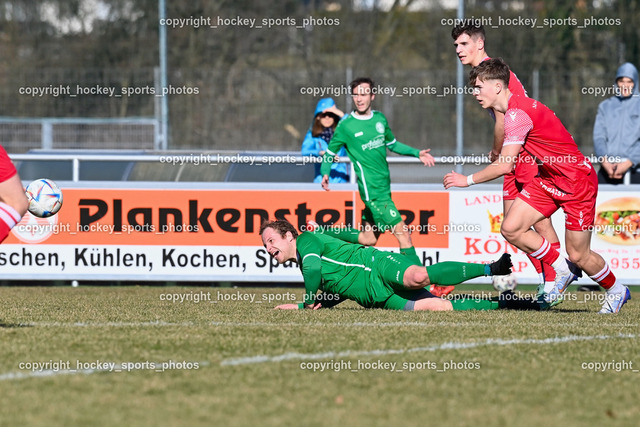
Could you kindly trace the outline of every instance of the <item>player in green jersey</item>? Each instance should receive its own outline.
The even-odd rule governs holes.
[[[365,204],[362,230],[351,230],[350,239],[342,239],[369,246],[375,245],[380,235],[389,229],[397,238],[402,252],[406,249],[413,249],[409,231],[391,198],[389,166],[387,160],[387,149],[400,154],[418,157],[426,166],[432,166],[436,163],[428,150],[419,150],[398,142],[395,138],[384,115],[380,112],[372,110],[371,104],[375,97],[373,80],[367,78],[358,78],[350,84],[355,107],[353,112],[341,121],[335,131],[324,156],[321,171],[323,178],[321,186],[329,191],[329,174],[331,166],[340,148],[344,146],[354,166],[361,198]]]
[[[417,157],[427,166],[432,166],[436,163],[429,149],[419,150],[397,141],[389,126],[385,116],[381,112],[372,110],[371,104],[375,97],[373,92],[374,84],[370,78],[363,77],[354,80],[350,85],[355,110],[340,122],[334,133],[324,156],[321,168],[322,186],[325,190],[329,191],[329,176],[331,165],[340,149],[344,147],[353,164],[357,179],[360,196],[365,205],[362,217],[362,226],[360,230],[349,227],[323,227],[322,232],[348,242],[371,246],[376,244],[380,235],[389,230],[398,240],[400,252],[422,264],[411,241],[410,231],[391,198],[389,166],[387,160],[387,149],[398,154]],[[453,291],[452,287],[435,287],[430,290],[441,296]]]
[[[280,264],[293,260],[297,262],[302,272],[305,286],[304,302],[300,304],[285,304],[275,308],[292,309],[330,307],[346,299],[352,300],[366,308],[380,308],[411,311],[424,310],[442,311],[455,310],[511,308],[540,309],[536,301],[520,300],[514,297],[490,300],[463,296],[449,300],[435,297],[424,288],[433,283],[453,285],[475,277],[510,274],[512,266],[510,255],[505,253],[496,263],[480,264],[456,262],[443,262],[427,267],[418,265],[406,256],[346,242],[321,233],[302,232],[299,236],[296,229],[287,221],[278,220],[262,224],[260,234],[267,252]],[[321,289],[323,294],[317,295]]]

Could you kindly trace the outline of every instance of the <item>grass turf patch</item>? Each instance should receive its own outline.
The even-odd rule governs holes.
[[[363,309],[349,301],[327,311],[275,311],[274,306],[302,296],[302,289],[127,287],[29,288],[0,288],[3,305],[0,321],[3,349],[0,355],[0,383],[4,392],[0,418],[8,425],[218,425],[289,425],[303,422],[310,425],[388,425],[392,423],[482,425],[539,425],[543,423],[574,425],[619,423],[633,426],[640,416],[638,382],[639,309],[637,292],[618,315],[599,316],[596,293],[580,293],[548,312],[489,311],[445,312],[401,312]]]

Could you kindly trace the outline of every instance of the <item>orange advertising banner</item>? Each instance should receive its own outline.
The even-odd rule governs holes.
[[[249,190],[191,189],[100,189],[64,188],[64,205],[58,214],[46,220],[27,214],[13,230],[4,244],[88,245],[137,245],[192,246],[262,246],[257,233],[263,219],[286,218],[302,231],[308,219],[323,225],[359,226],[363,205],[356,191]],[[449,248],[449,192],[394,192],[394,202],[411,229],[414,246],[424,248]],[[387,232],[377,244],[382,247],[397,247],[397,241]]]

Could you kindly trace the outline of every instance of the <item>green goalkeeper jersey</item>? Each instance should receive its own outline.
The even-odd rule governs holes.
[[[377,303],[386,301],[393,292],[391,288],[383,285],[377,277],[377,272],[373,267],[375,254],[380,251],[370,247],[348,243],[324,234],[307,232],[302,232],[297,239],[297,261],[303,275],[305,287],[305,294],[304,303],[309,305],[314,303],[316,294],[320,290],[326,293],[338,294],[342,297],[353,300],[364,307],[370,307]]]
[[[333,161],[340,148],[344,146],[350,159],[353,163],[362,200],[366,202],[374,200],[391,199],[389,169],[387,159],[387,148],[399,154],[419,157],[419,150],[396,141],[384,115],[380,112],[373,110],[370,115],[363,117],[353,113],[340,121],[324,155],[321,171],[321,175],[328,175]]]

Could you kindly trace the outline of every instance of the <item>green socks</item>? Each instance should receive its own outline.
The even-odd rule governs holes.
[[[494,301],[483,299],[477,299],[472,296],[468,295],[456,295],[457,298],[451,299],[452,306],[454,311],[477,310],[495,310],[500,308],[498,301]]]
[[[420,259],[417,255],[415,248],[414,246],[407,248],[400,248],[400,253],[405,256],[409,258],[412,261],[416,263],[416,265],[423,265],[421,260]]]
[[[470,279],[486,275],[485,264],[466,263],[462,262],[447,261],[428,266],[426,268],[431,284],[444,285],[455,285]]]

